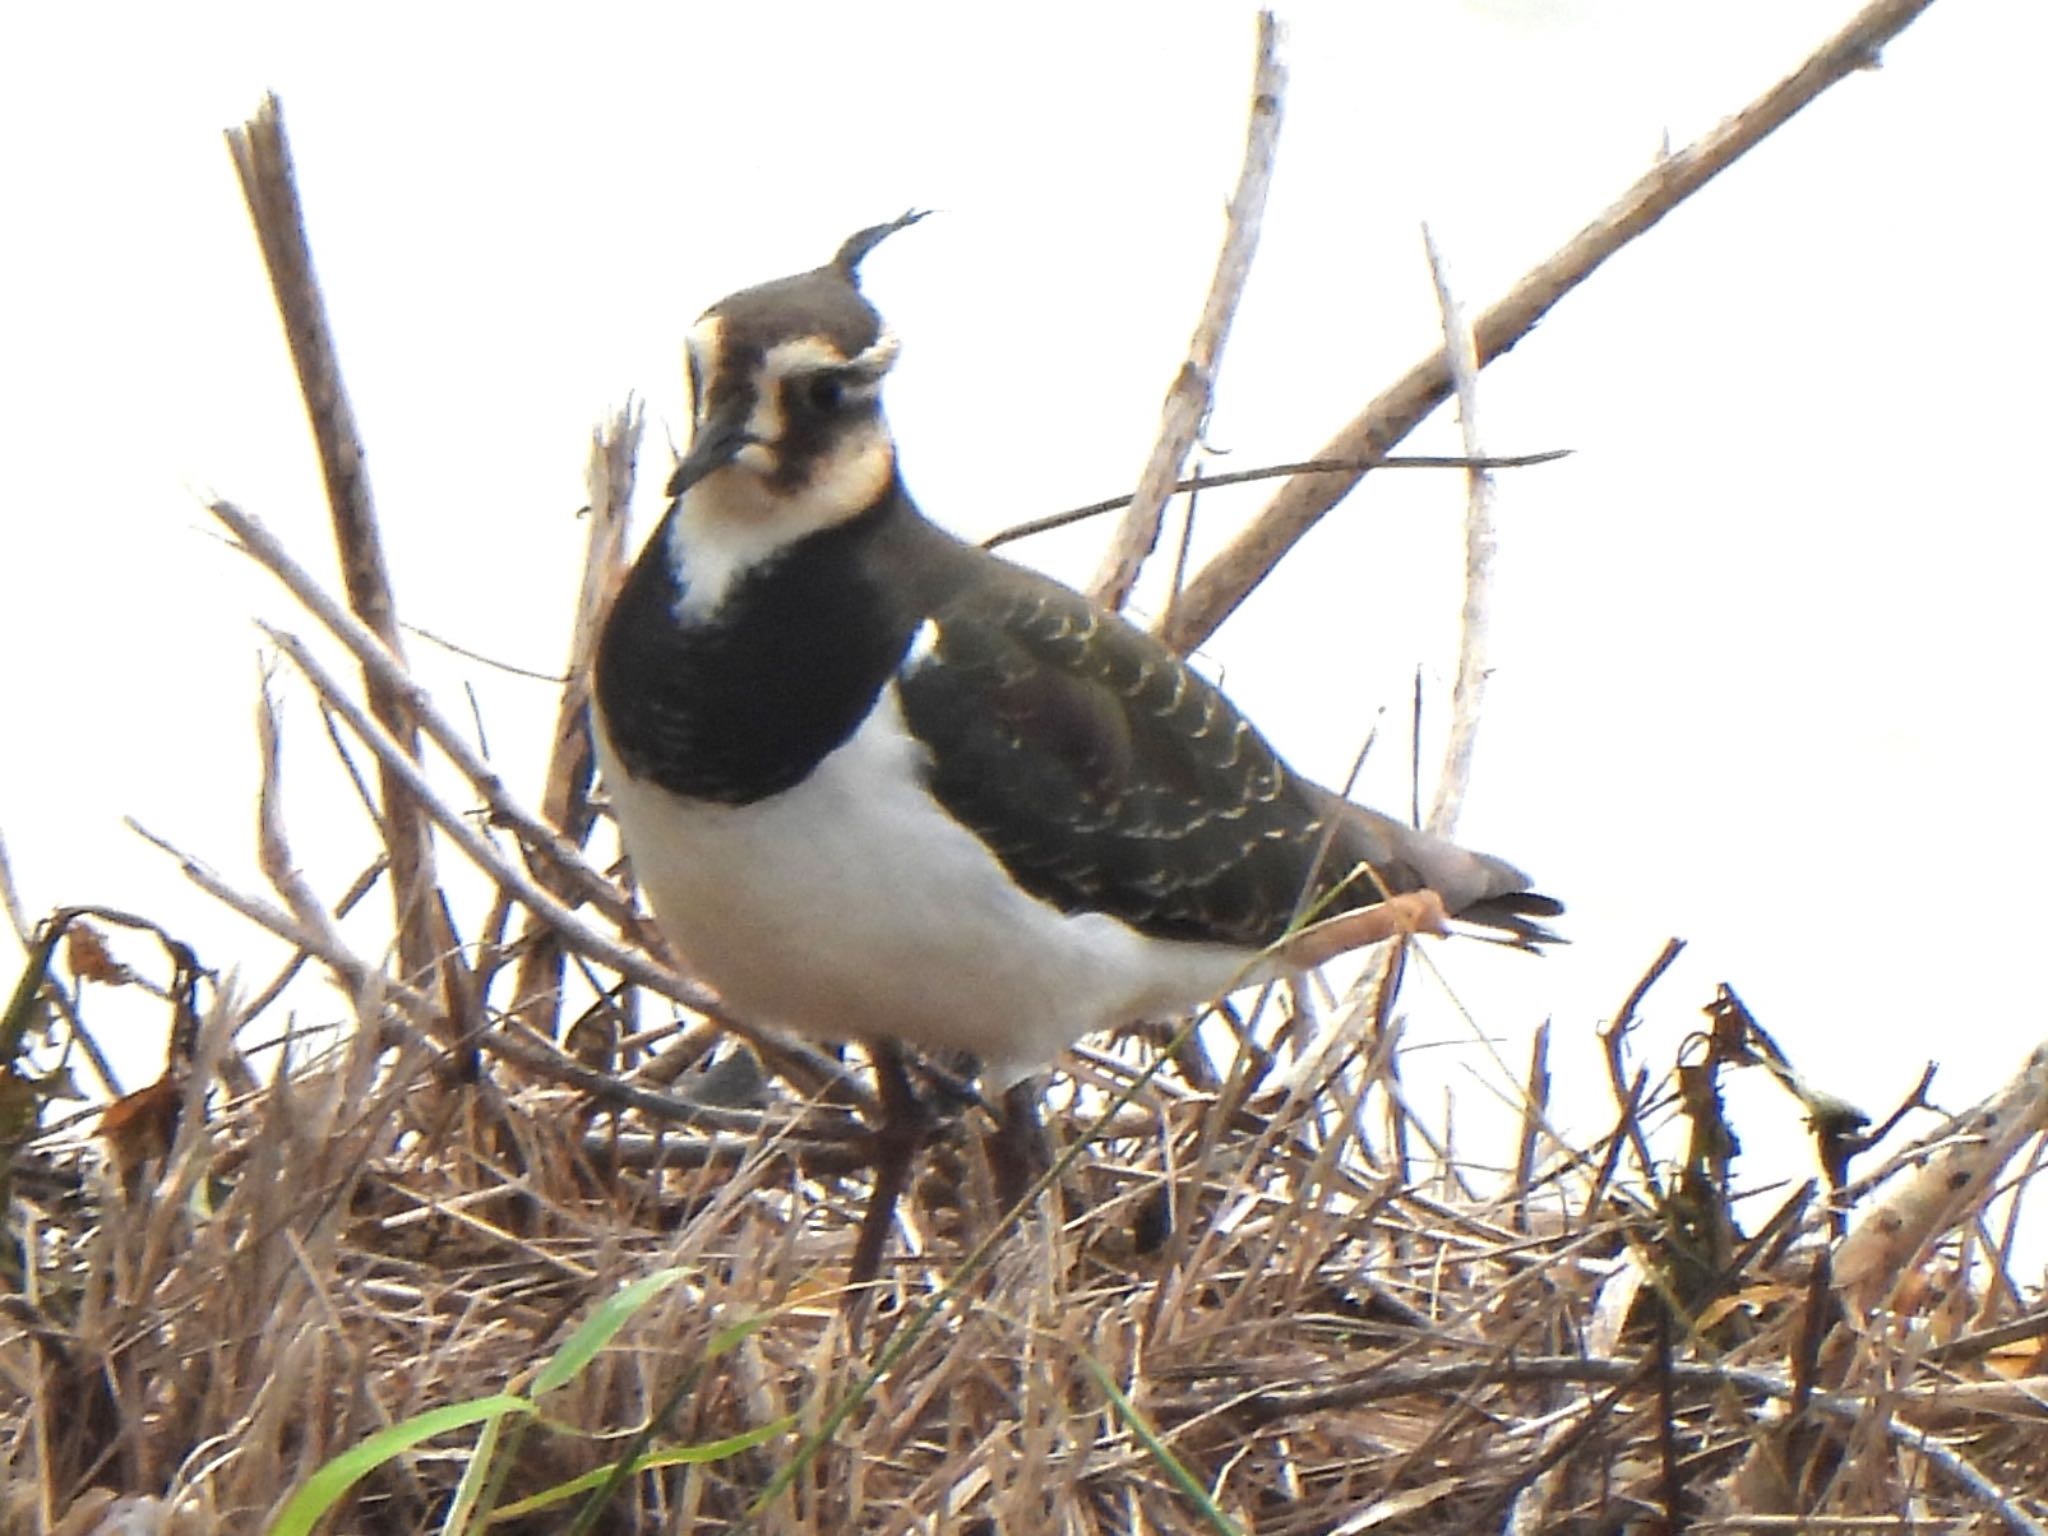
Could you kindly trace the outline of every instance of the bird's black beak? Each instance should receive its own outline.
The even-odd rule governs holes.
[[[667,484],[667,495],[672,498],[680,496],[711,473],[727,464],[753,440],[746,429],[753,402],[743,394],[716,409],[697,426],[690,449],[676,466]]]

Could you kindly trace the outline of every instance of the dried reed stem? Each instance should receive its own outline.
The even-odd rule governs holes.
[[[623,569],[626,525],[643,422],[642,412],[630,403],[593,435],[586,479],[588,498],[588,537],[571,632],[566,682],[557,709],[552,749],[539,809],[539,820],[574,845],[583,845],[596,819],[589,796],[595,779],[595,761],[587,722],[591,666],[602,622],[616,578]],[[508,1011],[546,1036],[557,1033],[563,975],[563,956],[559,940],[544,923],[529,924]],[[580,882],[558,867],[535,870],[539,882],[557,897],[573,898]]]
[[[396,658],[404,656],[399,626],[359,431],[346,390],[309,247],[279,99],[270,93],[253,117],[227,137],[279,310],[318,451],[344,583],[352,610]],[[418,983],[442,966],[460,963],[441,915],[428,822],[390,773],[384,774],[382,790],[401,963],[408,980]],[[366,678],[371,711],[411,757],[417,757],[418,743],[405,691],[383,677]]]
[[[2036,1046],[2016,1076],[1985,1102],[1955,1117],[1907,1177],[1862,1216],[1835,1255],[1835,1283],[1865,1310],[1879,1305],[1900,1277],[1916,1272],[1924,1248],[1969,1220],[1991,1194],[1996,1174],[2033,1138],[2048,1129],[2048,1042]]]
[[[1876,0],[1775,86],[1691,146],[1666,156],[1569,242],[1516,283],[1505,296],[1479,315],[1473,327],[1482,366],[1510,349],[1569,291],[1832,85],[1869,65],[1881,47],[1928,7],[1932,0]],[[1163,638],[1183,655],[1201,644],[1264,578],[1300,537],[1352,489],[1358,477],[1315,477],[1290,482],[1240,535],[1197,574],[1157,626]],[[1331,439],[1315,457],[1371,461],[1383,455],[1449,395],[1452,383],[1446,356],[1440,351],[1413,366]]]
[[[1489,664],[1492,569],[1495,544],[1492,479],[1485,470],[1468,469],[1463,598],[1458,662],[1452,698],[1452,717],[1443,763],[1425,827],[1443,838],[1453,836],[1469,781]],[[1466,455],[1476,460],[1485,456],[1479,422],[1477,345],[1464,311],[1451,288],[1445,260],[1426,224],[1422,233],[1445,332],[1445,356],[1458,406],[1459,423]]]
[[[1088,592],[1098,604],[1115,611],[1123,606],[1157,540],[1164,508],[1213,404],[1215,377],[1256,249],[1267,194],[1272,179],[1283,112],[1287,73],[1279,55],[1282,31],[1272,11],[1258,13],[1258,50],[1244,158],[1227,213],[1226,229],[1211,286],[1185,359],[1167,392],[1159,434],[1129,504]]]

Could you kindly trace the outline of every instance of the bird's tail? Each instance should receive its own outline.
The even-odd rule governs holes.
[[[1453,915],[1461,920],[1501,931],[1507,936],[1501,941],[1517,947],[1534,950],[1543,945],[1570,942],[1536,919],[1557,918],[1565,909],[1560,901],[1530,890],[1521,890],[1479,900],[1455,911]]]
[[[1359,848],[1369,863],[1386,872],[1395,889],[1425,886],[1438,892],[1452,917],[1503,933],[1503,942],[1525,949],[1567,941],[1538,920],[1558,917],[1565,909],[1560,901],[1532,890],[1530,878],[1512,864],[1490,855],[1475,852],[1350,802],[1339,802],[1354,829],[1364,835]]]

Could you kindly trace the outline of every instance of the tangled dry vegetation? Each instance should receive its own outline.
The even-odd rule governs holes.
[[[229,997],[192,1014],[189,975],[168,990],[182,1037],[173,1070],[91,1146],[52,1137],[16,1156],[8,1262],[22,1284],[0,1337],[9,1530],[257,1530],[327,1460],[412,1416],[520,1389],[606,1295],[655,1271],[675,1276],[577,1376],[539,1398],[547,1422],[486,1456],[474,1421],[369,1468],[330,1529],[410,1532],[438,1523],[466,1473],[497,1468],[504,1529],[566,1529],[572,1479],[637,1451],[632,1432],[651,1422],[652,1462],[597,1510],[597,1530],[729,1530],[794,1468],[754,1528],[777,1531],[1621,1531],[1679,1518],[1771,1530],[1766,1514],[2040,1531],[2048,1479],[2046,1312],[1970,1240],[1995,1167],[2040,1134],[1999,1138],[1989,1109],[1892,1165],[1939,1214],[1895,1197],[1843,1242],[1831,1211],[1871,1207],[1873,1178],[1829,1201],[1804,1187],[1745,1235],[1732,1218],[1713,1074],[1760,1049],[1737,999],[1719,998],[1705,1058],[1680,1076],[1694,1144],[1676,1173],[1638,1162],[1640,1127],[1666,1096],[1638,1072],[1613,1135],[1573,1150],[1543,1129],[1540,1054],[1513,1186],[1483,1198],[1435,1160],[1404,1110],[1384,976],[1309,1047],[1290,1045],[1291,1008],[1248,1022],[1279,1054],[1243,1053],[1222,1073],[1189,1043],[1067,1168],[1061,1189],[970,1274],[968,1253],[994,1226],[985,1172],[956,1126],[906,1202],[905,1243],[862,1343],[853,1341],[837,1295],[864,1192],[848,1085],[808,1095],[725,1062],[669,1078],[688,1031],[588,1049],[589,1063],[493,1051],[473,1076],[418,1036],[382,1049],[371,1032],[261,1084],[236,1052],[249,1004]],[[1078,1096],[1104,1104],[1136,1076],[1129,1057],[1089,1054],[1077,1061]],[[91,939],[73,944],[68,969],[93,987],[123,980]],[[851,1400],[852,1408],[807,1463],[802,1442]],[[854,1401],[867,1366],[901,1345],[882,1379]],[[593,1067],[639,1094],[589,1092]]]
[[[1617,1113],[1610,1133],[1575,1147],[1547,1123],[1548,1036],[1536,1040],[1513,1175],[1472,1181],[1402,1093],[1396,948],[1334,1009],[1285,988],[1203,1033],[1075,1052],[1054,1104],[1070,1153],[1036,1211],[1005,1235],[961,1108],[906,1199],[897,1255],[858,1335],[837,1294],[865,1187],[860,1073],[732,1019],[650,946],[627,892],[584,854],[601,825],[582,728],[584,658],[620,551],[639,423],[625,414],[593,440],[589,547],[548,779],[530,810],[406,675],[348,407],[301,239],[288,158],[274,107],[232,138],[328,467],[345,595],[334,596],[244,511],[213,509],[325,634],[274,636],[369,768],[387,845],[351,891],[316,893],[300,872],[276,794],[276,727],[265,709],[260,894],[185,860],[192,880],[294,946],[293,966],[256,994],[221,989],[165,922],[73,909],[22,932],[31,956],[0,1033],[6,1304],[0,1311],[0,1530],[87,1533],[296,1529],[292,1494],[353,1446],[378,1448],[333,1478],[325,1529],[1064,1532],[1991,1528],[2039,1532],[2048,1524],[2048,1308],[2007,1269],[2011,1235],[2042,1148],[2048,1053],[2000,1096],[1865,1171],[1883,1134],[1805,1087],[1729,990],[1676,1068],[1632,1060],[1628,1033],[1662,955],[1602,1032]],[[1648,177],[1552,263],[1379,400],[1323,454],[1354,468],[1290,481],[1258,535],[1191,581],[1168,627],[1193,644],[1271,568],[1275,530],[1301,530],[1477,363],[1498,354],[1603,257],[1904,24],[1914,7],[1877,4],[1772,95]],[[1738,1067],[1769,1069],[1805,1101],[1830,1178],[1737,1221],[1719,1087]],[[54,1039],[91,1058],[95,1010],[110,987],[154,989],[173,1024],[163,1078],[104,1112],[62,1118],[35,1066]],[[268,1071],[251,1053],[291,972],[324,967],[350,1002],[356,1029]],[[1268,28],[1246,166],[1214,309],[1225,318],[1248,251],[1280,97]],[[1163,448],[1118,548],[1143,548],[1187,449]],[[346,940],[340,915],[396,891],[389,964]],[[491,897],[460,925],[435,860],[457,854],[485,873]],[[1645,1128],[1663,1118],[1684,1128],[1684,1154],[1659,1163]],[[637,1282],[596,1344],[586,1321]],[[1131,568],[1113,559],[1101,590],[1118,597]]]

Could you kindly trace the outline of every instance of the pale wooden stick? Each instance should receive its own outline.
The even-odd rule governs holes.
[[[1875,0],[1788,76],[1692,146],[1664,157],[1606,210],[1478,317],[1473,328],[1482,365],[1514,346],[1562,298],[1609,258],[1747,152],[1827,88],[1870,64],[1880,48],[1930,5],[1933,0]],[[1353,488],[1358,476],[1318,476],[1289,482],[1247,528],[1194,577],[1157,626],[1162,637],[1183,655],[1201,644],[1264,578],[1300,537]],[[1452,380],[1441,350],[1413,366],[1325,445],[1316,458],[1377,460],[1449,395]]]
[[[1418,469],[1512,469],[1552,463],[1572,455],[1572,449],[1555,449],[1529,454],[1492,456],[1477,461],[1462,455],[1409,455],[1347,460],[1305,460],[1230,471],[1207,470],[1172,484],[1168,494],[1175,495],[1308,474],[1350,474],[1354,480],[1367,470]],[[982,540],[981,547],[990,551],[1023,539],[1070,526],[1130,505],[1135,497],[1127,493],[1013,524]],[[414,625],[414,633],[426,634]]]
[[[629,901],[610,881],[588,864],[578,848],[518,802],[493,768],[469,744],[464,735],[438,711],[427,692],[405,674],[403,663],[363,624],[339,604],[290,555],[262,521],[226,502],[213,502],[208,509],[234,533],[242,549],[274,575],[355,655],[367,675],[402,689],[410,710],[426,734],[472,784],[496,819],[573,881],[573,893],[630,931],[637,919]]]
[[[0,837],[0,911],[4,911],[10,928],[24,953],[32,949],[32,926],[27,920],[18,895],[6,849],[4,837]]]
[[[292,912],[299,926],[316,936],[331,954],[349,950],[337,923],[304,876],[292,854],[282,805],[280,730],[267,670],[259,694],[257,721],[261,766],[258,802],[258,866]],[[347,974],[358,1026],[348,1045],[339,1075],[328,1079],[328,1092],[337,1091],[349,1103],[366,1103],[373,1087],[376,1064],[390,1035],[384,1025],[386,984],[368,982],[369,967],[360,965]]]
[[[385,1034],[419,1050],[442,1054],[442,1048],[408,1023],[432,1024],[441,1014],[435,998],[392,977],[351,950],[333,923],[303,924],[288,911],[231,885],[203,862],[130,818],[127,823],[135,833],[177,861],[184,876],[224,905],[327,966],[351,996],[367,1024],[373,1018]],[[520,1034],[517,1028],[485,1032],[478,1043],[486,1051],[543,1076],[590,1093],[606,1101],[639,1109],[660,1118],[730,1130],[757,1131],[766,1123],[761,1115],[698,1104],[674,1094],[665,1094],[583,1067],[547,1042]],[[840,1140],[831,1125],[807,1126],[807,1134],[827,1142]],[[834,1076],[825,1064],[804,1060],[803,1069],[822,1078]],[[858,1101],[865,1101],[857,1086],[849,1083],[843,1089]],[[392,1007],[379,1015],[375,1005],[388,1000]],[[778,1050],[771,1059],[780,1064],[788,1052]],[[656,985],[655,989],[673,996],[673,989]]]
[[[549,893],[525,870],[507,858],[461,814],[444,801],[395,739],[350,696],[297,636],[265,626],[265,633],[292,661],[372,752],[400,779],[438,825],[474,864],[550,924],[569,947],[632,981],[714,1020],[760,1049],[787,1059],[790,1048],[753,1026],[732,1016],[713,993],[678,976],[643,952],[595,928]]]
[[[129,817],[126,824],[138,835],[175,859],[185,877],[224,905],[293,946],[319,959],[356,995],[374,989],[378,996],[387,997],[405,1014],[423,1025],[435,1023],[441,1015],[437,1002],[426,993],[388,975],[350,950],[330,924],[316,931],[272,903],[231,886],[209,866]],[[386,1014],[382,1022],[410,1044],[437,1052],[440,1048],[410,1026]]]
[[[593,435],[586,475],[589,529],[578,599],[572,625],[567,676],[558,706],[553,748],[539,808],[540,821],[579,847],[588,836],[596,815],[589,800],[596,769],[587,721],[591,666],[611,590],[623,564],[626,525],[644,416],[631,402]],[[563,974],[563,950],[551,930],[537,919],[528,927],[508,1009],[543,1036],[553,1037],[558,1026]],[[568,871],[542,866],[534,874],[554,896],[574,897],[578,883]]]
[[[1836,1287],[1866,1311],[1882,1303],[1898,1277],[1917,1272],[1920,1254],[1943,1235],[1971,1218],[1992,1192],[1997,1174],[2030,1139],[2048,1129],[2048,1041],[2036,1046],[2018,1074],[1990,1099],[1958,1116],[1939,1134],[1938,1145],[1924,1153],[1911,1173],[1866,1212],[1838,1248],[1833,1267]]]
[[[1282,123],[1286,70],[1279,57],[1281,30],[1272,11],[1259,12],[1258,51],[1244,159],[1228,211],[1225,235],[1208,295],[1185,360],[1167,391],[1159,434],[1140,480],[1089,590],[1094,600],[1111,610],[1122,608],[1145,560],[1156,544],[1164,508],[1213,403],[1216,372],[1255,252]]]
[[[279,100],[269,93],[254,116],[227,138],[273,289],[317,446],[344,583],[352,610],[396,658],[404,656],[395,607],[359,431],[342,378],[337,352],[310,252]],[[440,907],[429,824],[388,772],[380,784],[402,968],[410,981],[433,976],[443,964],[459,965]],[[414,758],[419,746],[404,690],[384,678],[366,678],[371,710]]]
[[[1444,758],[1425,828],[1436,836],[1451,837],[1471,775],[1471,763],[1487,675],[1492,562],[1495,545],[1492,478],[1484,469],[1467,470],[1468,495],[1465,528],[1465,578],[1458,665],[1452,696],[1452,719]],[[1478,423],[1478,359],[1476,342],[1465,313],[1453,292],[1442,254],[1426,224],[1423,237],[1442,316],[1446,358],[1458,403],[1459,424],[1467,457],[1484,455]]]

